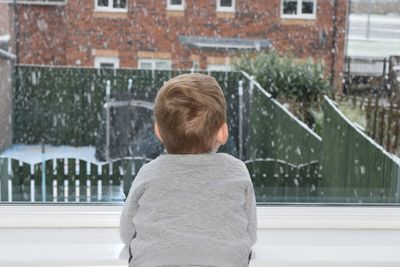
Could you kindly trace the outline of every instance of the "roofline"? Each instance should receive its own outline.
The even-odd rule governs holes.
[[[16,55],[13,54],[2,49],[0,49],[0,58],[4,58],[12,60],[16,59]]]

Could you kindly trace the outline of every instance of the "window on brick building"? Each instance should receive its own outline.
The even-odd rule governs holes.
[[[207,71],[223,71],[228,72],[232,70],[231,65],[223,64],[209,64],[207,67]]]
[[[95,9],[98,11],[113,11],[111,12],[119,11],[123,11],[123,12],[127,11],[127,1],[125,0],[95,0]]]
[[[167,9],[170,10],[184,10],[184,6],[185,4],[184,0],[167,0]]]
[[[158,59],[139,59],[138,67],[139,69],[158,70],[167,70],[171,69],[171,62],[170,60]]]
[[[283,18],[287,18],[314,19],[316,16],[316,0],[282,0],[281,3],[282,3],[281,8],[281,17]]]
[[[115,57],[96,57],[95,60],[95,68],[119,68],[119,58]]]
[[[200,65],[198,61],[193,61],[192,64],[192,69],[195,70],[200,70]]]
[[[235,10],[235,0],[217,0],[217,11],[226,12],[234,12]]]

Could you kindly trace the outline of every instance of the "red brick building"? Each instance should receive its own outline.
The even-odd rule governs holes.
[[[344,62],[347,9],[347,0],[163,0],[46,0],[26,1],[18,0],[16,6],[8,1],[18,16],[10,22],[17,25],[14,33],[18,41],[14,49],[18,57],[18,63],[27,64],[86,66],[110,66],[128,68],[181,68],[224,69],[235,55],[245,50],[262,50],[272,47],[283,53],[289,51],[299,58],[313,58],[324,63],[327,74],[332,74],[335,81],[340,79]]]

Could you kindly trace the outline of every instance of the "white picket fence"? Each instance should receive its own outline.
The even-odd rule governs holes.
[[[151,159],[141,157],[128,157],[108,162],[92,162],[77,158],[57,158],[47,159],[39,163],[28,163],[19,159],[0,156],[0,202],[71,202],[97,202],[105,201],[110,202],[123,200],[124,196],[139,168]],[[124,183],[128,182],[127,188],[124,188]]]

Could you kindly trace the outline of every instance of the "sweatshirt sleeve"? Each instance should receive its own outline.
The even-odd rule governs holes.
[[[120,219],[120,235],[121,239],[126,246],[129,246],[132,239],[136,231],[135,227],[133,223],[133,218],[137,212],[139,207],[138,201],[142,193],[141,190],[142,186],[138,185],[141,183],[139,181],[141,177],[141,173],[140,170],[132,184],[123,208]]]
[[[257,218],[256,203],[254,191],[252,182],[250,180],[247,186],[246,191],[246,197],[245,208],[248,221],[247,232],[253,245],[256,243],[257,239]]]

